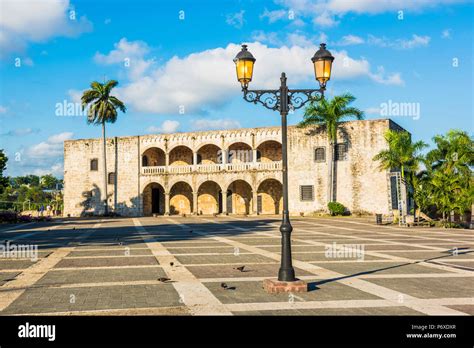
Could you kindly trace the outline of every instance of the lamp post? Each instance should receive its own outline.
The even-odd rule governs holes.
[[[286,75],[283,71],[280,79],[281,83],[279,89],[271,90],[248,90],[249,84],[252,80],[254,64],[256,60],[248,50],[246,45],[242,45],[241,51],[237,54],[234,60],[236,67],[237,79],[241,83],[244,100],[255,104],[259,103],[268,109],[280,112],[282,128],[282,166],[283,188],[283,205],[282,222],[280,227],[280,231],[282,235],[281,263],[278,275],[278,281],[283,282],[296,282],[295,272],[292,265],[291,246],[291,233],[293,229],[290,222],[288,206],[288,169],[287,146],[287,116],[290,110],[295,110],[301,108],[307,103],[312,100],[319,100],[323,98],[326,84],[330,79],[332,63],[334,58],[326,48],[326,44],[322,43],[319,49],[312,58],[314,69],[315,77],[319,84],[320,89],[289,89],[286,84],[287,80]]]

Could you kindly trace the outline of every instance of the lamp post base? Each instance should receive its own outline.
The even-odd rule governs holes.
[[[282,293],[299,293],[308,291],[308,287],[307,283],[301,280],[297,280],[289,282],[284,281],[280,281],[276,279],[265,279],[263,282],[263,287],[266,292],[271,294]]]

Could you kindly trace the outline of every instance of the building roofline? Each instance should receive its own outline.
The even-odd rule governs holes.
[[[270,130],[272,129],[279,130],[282,128],[279,126],[268,126],[266,127],[256,127],[238,128],[215,130],[208,130],[185,132],[163,133],[156,133],[136,135],[111,137],[107,137],[107,139],[119,138],[121,139],[141,137],[158,136],[188,135],[195,134],[215,133],[222,132],[250,131],[253,130],[257,131],[262,130]],[[346,124],[348,123],[373,122],[386,122],[395,124],[398,128],[405,129],[389,118],[380,118],[376,119],[372,119],[356,120],[344,121],[340,123]],[[64,142],[86,141],[90,141],[99,139],[102,137],[98,137],[94,138],[84,138],[65,140]],[[293,129],[297,128],[297,125],[289,125],[288,128]]]

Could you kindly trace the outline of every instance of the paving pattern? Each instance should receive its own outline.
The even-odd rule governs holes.
[[[0,256],[0,315],[251,315],[474,315],[474,235],[471,230],[428,228],[401,228],[394,226],[378,226],[364,219],[348,218],[294,218],[292,240],[294,266],[298,277],[308,283],[308,293],[269,295],[262,288],[262,280],[277,276],[280,259],[279,217],[182,217],[90,219],[74,219],[14,226],[0,225],[0,244],[36,246],[38,252],[35,259],[30,255]]]

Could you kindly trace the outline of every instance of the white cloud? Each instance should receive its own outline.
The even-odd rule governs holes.
[[[420,11],[426,8],[430,8],[441,5],[448,5],[466,2],[470,0],[274,0],[275,3],[282,6],[282,9],[271,11],[276,13],[289,11],[293,11],[298,16],[305,19],[309,18],[315,25],[323,27],[329,27],[337,25],[342,17],[347,13],[366,14],[377,14],[389,12],[395,12],[400,10],[407,11]],[[265,10],[261,16],[263,16],[269,11]]]
[[[28,158],[35,159],[49,159],[58,157],[63,155],[63,142],[72,138],[73,134],[72,132],[65,132],[57,134],[51,136],[45,141],[34,145],[27,149],[26,154]]]
[[[4,114],[7,113],[8,109],[8,108],[1,105],[0,106],[0,114]]]
[[[370,74],[369,75],[371,79],[378,83],[388,85],[396,85],[400,86],[404,85],[404,82],[401,77],[400,73],[396,73],[388,74],[388,76],[385,72],[385,69],[381,66],[379,66],[376,73]]]
[[[367,43],[371,45],[382,47],[387,47],[397,49],[410,49],[418,47],[424,47],[428,46],[431,39],[429,36],[420,36],[415,34],[414,33],[410,39],[401,39],[391,40],[385,37],[378,37],[369,34],[368,36]]]
[[[467,0],[386,0],[382,1],[378,0],[360,0],[356,1],[338,0],[329,0],[325,3],[332,12],[341,14],[349,12],[376,14],[392,11],[405,10],[414,10],[418,11],[427,8],[434,7],[440,5],[448,5],[465,2]]]
[[[234,28],[240,29],[242,28],[245,21],[244,19],[244,15],[245,11],[244,10],[240,10],[242,11],[236,13],[227,15],[226,18],[226,23],[230,25],[236,27]]]
[[[365,108],[364,113],[369,114],[371,114],[380,115],[381,111],[380,107],[370,107],[366,109]]]
[[[270,24],[282,19],[286,18],[288,13],[284,10],[277,10],[269,11],[266,7],[264,11],[260,16],[260,19],[268,18],[268,21]]]
[[[154,66],[143,76],[132,76],[129,83],[117,88],[116,93],[119,98],[139,112],[148,112],[160,114],[169,114],[205,112],[222,106],[240,94],[240,85],[236,79],[233,59],[240,50],[240,45],[234,44],[229,44],[223,48],[216,48],[198,52],[182,57],[173,57],[160,66]],[[279,84],[279,78],[282,71],[286,71],[290,84],[294,86],[302,82],[315,83],[313,73],[311,58],[317,50],[316,39],[308,39],[295,35],[292,40],[301,45],[283,46],[273,48],[259,42],[249,43],[249,49],[257,59],[254,74],[254,79],[251,88],[276,88]],[[369,63],[365,58],[358,59],[350,57],[346,51],[331,51],[335,57],[333,73],[334,79],[344,79],[359,78],[364,76],[383,84],[397,84],[397,77],[401,81],[400,74],[391,74],[388,79],[378,71],[372,74]]]
[[[194,131],[213,130],[232,129],[241,128],[240,124],[237,120],[225,119],[199,119],[191,121],[192,128]]]
[[[446,29],[442,31],[441,36],[442,39],[450,39],[451,37],[452,30],[450,29]]]
[[[129,73],[130,77],[136,79],[143,75],[146,71],[153,64],[154,60],[150,59],[147,60],[143,57],[150,52],[150,48],[144,41],[129,41],[125,38],[122,38],[118,43],[114,44],[115,49],[106,54],[105,55],[99,52],[95,53],[94,59],[97,63],[106,65],[117,64],[121,64],[124,68],[129,69]]]
[[[320,14],[319,14],[313,19],[313,23],[319,26],[324,27],[331,27],[335,26],[340,23],[334,18],[336,17],[329,13],[331,12],[325,11]]]
[[[335,45],[341,46],[345,46],[362,44],[366,41],[364,39],[358,36],[349,34],[351,35],[349,35],[343,36],[341,40],[336,43]]]
[[[70,6],[69,0],[46,0],[36,1],[2,0],[1,6],[2,10],[2,16],[0,16],[0,50],[6,55],[15,52],[23,52],[29,42],[44,42],[51,38],[60,36],[73,37],[92,30],[92,25],[85,16],[78,15],[77,11]]]
[[[64,173],[64,168],[63,163],[58,162],[53,164],[52,165],[45,168],[38,168],[33,171],[34,176],[35,175],[42,176],[47,174],[51,174],[56,177],[63,177]]]
[[[77,103],[82,103],[81,99],[83,92],[84,91],[81,91],[73,89],[69,89],[67,93],[69,96],[72,102]]]
[[[150,126],[147,130],[148,132],[153,133],[175,133],[178,129],[180,125],[181,124],[177,121],[171,120],[165,120],[160,127],[152,126]]]
[[[39,131],[38,129],[28,128],[19,128],[7,132],[2,135],[11,136],[16,136],[16,137],[20,136],[24,136],[36,133],[40,132]]]

